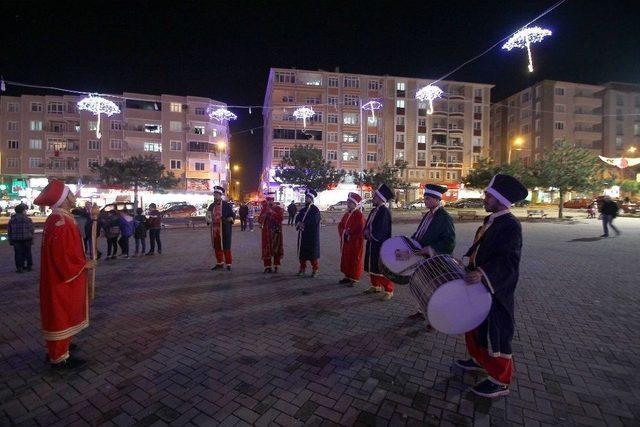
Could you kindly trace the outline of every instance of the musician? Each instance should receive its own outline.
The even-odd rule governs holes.
[[[279,206],[274,204],[274,198],[273,193],[269,193],[263,203],[262,209],[259,216],[258,221],[261,225],[262,229],[261,235],[262,239],[261,243],[262,247],[262,256],[264,268],[264,273],[268,273],[277,272],[283,255],[283,244],[282,225],[284,210]],[[273,261],[273,271],[272,268],[272,259]]]
[[[344,274],[344,278],[339,281],[340,284],[347,284],[353,286],[359,281],[363,271],[364,230],[365,223],[364,216],[359,208],[363,198],[359,194],[351,192],[348,196],[347,204],[348,210],[343,216],[338,226],[338,232],[340,236],[341,256],[340,270]]]
[[[483,226],[477,230],[473,244],[464,257],[468,259],[468,270],[464,279],[467,284],[482,282],[492,295],[492,305],[487,319],[475,329],[466,333],[465,338],[470,359],[456,361],[456,365],[465,370],[474,371],[486,371],[489,377],[471,389],[477,395],[491,398],[506,395],[512,378],[513,366],[511,342],[514,334],[514,295],[519,275],[519,267],[522,243],[522,233],[520,223],[510,211],[511,205],[526,198],[528,191],[518,180],[508,175],[496,174],[485,191],[484,208],[491,214],[485,218]]]
[[[365,264],[364,267],[365,271],[369,273],[371,282],[371,287],[364,292],[368,294],[381,292],[384,288],[385,294],[382,301],[389,301],[393,296],[394,284],[382,274],[379,268],[380,249],[384,241],[391,237],[392,225],[391,214],[385,203],[393,199],[393,191],[385,184],[381,184],[375,192],[372,202],[374,206],[369,215],[365,227],[364,236],[366,240]]]
[[[85,361],[70,355],[68,350],[74,350],[70,339],[89,325],[89,315],[87,284],[87,272],[95,266],[95,261],[86,259],[82,239],[70,210],[75,207],[75,196],[62,181],[52,180],[33,202],[40,206],[51,206],[52,212],[45,222],[41,251],[40,300],[40,309],[43,334],[46,341],[48,359],[53,369],[69,369],[83,365]]]
[[[455,230],[452,218],[441,204],[442,196],[448,190],[447,187],[431,184],[426,184],[424,190],[424,199],[425,205],[428,211],[423,217],[416,231],[412,236],[413,239],[419,242],[422,247],[421,254],[426,257],[432,256],[434,254],[451,254],[455,246]],[[424,314],[420,311],[408,317],[413,320],[419,320],[425,318]]]
[[[307,261],[310,262],[312,269],[311,277],[315,277],[319,268],[318,260],[320,256],[320,242],[319,233],[321,217],[320,211],[313,203],[318,193],[312,189],[307,189],[305,193],[305,206],[298,213],[295,219],[295,225],[298,232],[298,254],[300,265],[298,276],[304,276],[306,268]]]
[[[235,220],[235,214],[230,204],[222,198],[225,192],[224,188],[215,185],[214,190],[214,202],[208,206],[208,210],[211,214],[211,238],[216,260],[216,264],[211,270],[223,270],[225,262],[227,270],[231,271],[232,261],[231,246],[232,226]]]

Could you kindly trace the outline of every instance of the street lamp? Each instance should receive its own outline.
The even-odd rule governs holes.
[[[240,167],[238,164],[234,164],[236,165],[233,165],[233,171],[235,172],[239,171]]]
[[[522,146],[524,143],[524,139],[521,137],[516,137],[511,145],[510,145],[508,153],[508,164],[511,164],[511,156],[512,150],[522,150]]]

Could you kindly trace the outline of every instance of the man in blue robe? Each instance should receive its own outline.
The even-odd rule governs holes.
[[[319,209],[313,204],[314,200],[317,196],[317,192],[312,189],[307,189],[305,193],[305,206],[298,213],[295,219],[295,225],[298,232],[298,257],[300,262],[300,266],[298,276],[304,276],[306,268],[307,261],[310,262],[312,269],[311,277],[315,277],[319,268],[320,246],[320,240],[319,233],[320,229],[321,215]]]

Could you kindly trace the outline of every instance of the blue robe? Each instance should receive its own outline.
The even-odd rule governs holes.
[[[452,218],[444,208],[440,207],[435,211],[426,231],[421,232],[420,229],[424,222],[428,220],[428,214],[424,215],[422,220],[412,238],[419,242],[422,247],[431,246],[437,254],[451,254],[455,246],[455,230]]]
[[[391,237],[392,229],[392,224],[391,213],[385,205],[381,205],[371,210],[368,217],[365,228],[365,236],[369,235],[366,242],[366,247],[364,269],[368,273],[376,275],[381,275],[379,266],[380,250],[383,242]]]
[[[315,205],[310,204],[299,211],[295,219],[296,226],[304,220],[304,231],[298,231],[298,244],[299,260],[312,260],[320,258],[320,238],[319,236],[321,216],[319,209]],[[308,214],[305,213],[309,210]]]
[[[235,214],[230,204],[226,201],[222,200],[221,203],[222,204],[221,211],[221,224],[222,246],[222,250],[231,249],[232,232],[232,228],[233,222],[229,222],[229,219],[235,220]],[[212,220],[213,222],[213,210],[216,203],[211,203],[207,210],[211,212]],[[211,227],[213,231],[213,223]]]
[[[514,334],[514,295],[519,276],[519,265],[521,256],[522,238],[522,232],[520,222],[509,212],[508,214],[496,217],[484,234],[467,252],[466,256],[471,256],[476,247],[478,248],[475,259],[475,264],[468,266],[472,269],[479,268],[483,273],[483,282],[492,294],[492,305],[487,319],[479,326],[478,336],[483,347],[488,348],[488,341],[490,340],[492,352],[507,355],[512,354],[511,342]]]

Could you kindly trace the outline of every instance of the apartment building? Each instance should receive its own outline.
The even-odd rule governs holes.
[[[227,186],[229,150],[227,124],[210,119],[206,110],[213,105],[225,106],[220,102],[202,97],[124,93],[112,99],[120,106],[121,113],[110,117],[101,116],[100,128],[101,138],[96,135],[97,117],[91,113],[77,110],[78,96],[0,96],[0,172],[5,182],[11,179],[48,178],[82,178],[84,183],[90,183],[96,176],[91,170],[92,164],[100,164],[109,159],[122,160],[139,154],[152,155],[181,180],[176,190],[209,192],[214,185]]]
[[[509,97],[491,106],[491,125],[490,156],[499,163],[507,163],[516,159],[522,159],[526,162],[531,162],[541,157],[545,151],[550,150],[555,142],[565,139],[579,147],[591,150],[596,155],[611,157],[620,157],[631,147],[640,144],[640,86],[621,83],[608,83],[604,85],[591,85],[571,82],[544,80]]]
[[[334,72],[271,68],[263,109],[264,121],[263,167],[262,176],[263,188],[279,186],[273,180],[274,169],[296,144],[311,145],[321,150],[324,157],[338,168],[349,170],[359,170],[378,167],[386,162],[392,164],[399,158],[408,162],[404,177],[414,188],[409,200],[421,196],[418,187],[427,182],[447,184],[456,189],[460,178],[468,172],[481,156],[488,156],[489,131],[490,91],[493,85],[450,81],[442,81],[437,84],[446,93],[441,100],[435,101],[433,114],[427,114],[428,103],[415,100],[415,93],[433,80],[405,77],[379,76]],[[293,116],[294,110],[303,106],[313,108],[315,115],[304,123]],[[374,111],[364,110],[360,107],[372,100],[379,101],[383,108]]]

